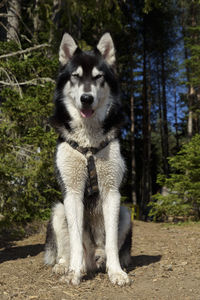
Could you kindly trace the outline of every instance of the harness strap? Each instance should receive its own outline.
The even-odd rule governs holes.
[[[117,138],[112,138],[114,139],[102,141],[97,149],[97,147],[84,147],[78,146],[80,145],[76,142],[72,140],[66,140],[66,141],[70,146],[84,155],[85,155],[89,152],[90,152],[94,155],[98,152],[102,150],[104,148],[112,141]]]
[[[117,138],[114,138],[110,140],[106,140],[102,142],[101,142],[98,148],[92,147],[82,147],[76,142],[72,140],[67,140],[66,142],[74,149],[78,151],[86,157],[87,161],[87,165],[88,175],[85,188],[84,199],[84,203],[87,208],[91,208],[96,202],[98,198],[99,194],[98,182],[98,178],[96,168],[94,157],[94,155],[100,151],[104,148],[112,141]],[[91,201],[85,201],[87,200],[93,200]]]

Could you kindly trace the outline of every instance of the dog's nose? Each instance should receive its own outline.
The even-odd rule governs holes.
[[[91,105],[93,103],[94,99],[92,95],[90,94],[83,94],[80,99],[83,105],[86,104],[87,105]]]

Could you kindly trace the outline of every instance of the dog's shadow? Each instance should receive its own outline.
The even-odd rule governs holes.
[[[153,264],[161,260],[162,256],[160,255],[139,255],[135,256],[131,256],[131,261],[129,265],[126,269],[126,272],[129,273],[138,267],[149,266],[147,265]],[[106,273],[106,271],[104,270],[99,270],[98,272],[94,273],[90,273],[84,276],[84,280],[89,280],[94,278],[97,274],[102,273]]]
[[[138,256],[133,256],[131,257],[131,261],[128,267],[126,268],[128,273],[135,269],[135,268],[140,267],[147,266],[151,264],[153,264],[161,260],[162,256],[160,255],[136,255]]]
[[[16,246],[7,247],[0,251],[0,263],[2,263],[6,261],[21,259],[26,258],[29,256],[35,256],[37,255],[44,250],[44,244],[34,244],[34,245]]]

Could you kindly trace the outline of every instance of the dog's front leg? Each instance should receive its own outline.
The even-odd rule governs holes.
[[[83,224],[83,207],[82,196],[78,193],[68,192],[64,200],[65,213],[66,215],[69,233],[70,243],[70,260],[69,271],[67,275],[63,276],[62,281],[76,285],[79,285],[83,272],[83,248],[82,244]]]
[[[118,191],[109,191],[103,203],[103,210],[105,226],[106,241],[105,245],[106,257],[106,263],[108,274],[110,279],[113,284],[124,285],[130,283],[128,275],[121,269],[119,260],[118,241],[118,233],[119,219],[120,199],[120,195]]]

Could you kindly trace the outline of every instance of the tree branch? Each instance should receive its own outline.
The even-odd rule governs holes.
[[[10,17],[14,17],[14,16],[7,13],[0,13],[0,17],[6,17],[4,18]]]
[[[20,50],[12,53],[5,54],[0,56],[0,59],[14,56],[26,53],[46,47],[50,47],[50,45],[45,43],[44,44],[33,46],[35,47],[31,47],[24,50]]]
[[[6,69],[5,69],[1,67],[0,68],[0,72],[3,72],[6,76],[9,81],[9,83],[7,82],[10,86],[13,86],[12,83],[13,85],[13,82],[9,74]],[[11,76],[13,77],[15,82],[16,82],[15,85],[16,86],[17,86],[21,99],[23,97],[22,92],[22,91],[16,78],[13,74]]]
[[[39,81],[46,83],[44,82],[50,82],[54,84],[55,84],[55,80],[52,79],[47,77],[40,77],[42,78],[37,78],[23,82],[13,83],[15,82],[10,82],[0,81],[0,85],[12,86],[16,86],[31,85],[36,85],[38,84],[38,80]]]

